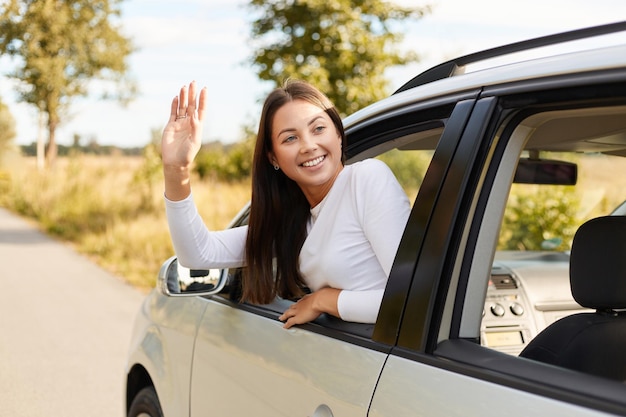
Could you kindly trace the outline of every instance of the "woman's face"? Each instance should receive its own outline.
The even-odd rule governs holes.
[[[273,151],[268,155],[271,163],[278,166],[287,176],[298,184],[312,207],[318,204],[326,195],[343,167],[342,160],[341,137],[331,119],[324,110],[304,100],[293,100],[282,106],[275,114],[273,119],[271,136]]]

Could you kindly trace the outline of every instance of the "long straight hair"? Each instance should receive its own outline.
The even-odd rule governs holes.
[[[272,139],[272,125],[275,114],[282,106],[295,100],[303,100],[321,108],[328,114],[341,137],[343,150],[345,147],[345,134],[340,115],[327,97],[314,87],[303,81],[289,80],[283,86],[272,91],[265,100],[260,120],[254,154],[252,170],[252,191],[246,250],[247,267],[243,273],[242,292],[242,300],[257,304],[268,304],[277,296],[287,299],[299,298],[304,295],[306,286],[299,270],[299,255],[307,235],[306,226],[310,213],[310,206],[299,186],[280,170],[275,170],[268,157],[273,150]]]

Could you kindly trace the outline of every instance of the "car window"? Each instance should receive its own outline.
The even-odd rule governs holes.
[[[623,199],[626,188],[626,180],[622,175],[614,176],[616,172],[626,172],[626,157],[592,152],[541,152],[542,160],[574,162],[577,167],[577,180],[576,185],[512,184],[507,200],[497,242],[497,249],[487,289],[480,336],[482,344],[507,353],[518,354],[540,331],[564,316],[589,311],[574,300],[570,287],[570,252],[574,235],[581,225],[590,219],[611,214]],[[527,158],[528,152],[523,152],[522,157]]]
[[[434,150],[443,131],[445,120],[441,119],[427,123],[416,123],[415,114],[403,118],[406,124],[402,129],[377,131],[376,126],[370,127],[372,134],[363,136],[359,131],[358,140],[358,146],[359,152],[349,152],[347,165],[368,158],[376,158],[386,163],[393,173],[407,195],[409,201],[413,204],[433,156]],[[328,329],[334,329],[364,337],[371,337],[374,328],[374,324],[361,324],[344,322],[333,317],[324,316],[314,322]],[[241,280],[242,268],[228,270],[228,282],[219,296],[230,301],[238,302],[241,295]],[[277,317],[288,307],[292,300],[276,299],[273,303],[263,306],[253,306],[245,304],[240,306],[254,312],[271,317]],[[238,221],[234,222],[233,226],[246,225],[248,218],[248,213],[243,211]],[[385,140],[381,141],[382,136]]]
[[[485,165],[484,178],[486,186],[473,202],[482,219],[480,223],[467,224],[469,237],[473,234],[468,230],[474,226],[475,246],[469,238],[471,251],[458,254],[471,263],[462,306],[457,302],[457,311],[461,311],[458,332],[459,338],[475,342],[486,348],[513,356],[524,355],[524,350],[534,338],[552,324],[570,315],[596,311],[576,303],[570,288],[570,260],[573,236],[586,221],[603,216],[621,214],[617,209],[626,197],[626,105],[613,103],[602,105],[595,100],[587,105],[546,106],[550,110],[521,111],[507,119],[497,132],[491,165]],[[535,165],[534,179],[519,181],[520,172],[530,161]],[[570,184],[562,177],[572,175],[571,165],[576,165],[575,183]],[[440,341],[447,339],[449,335],[446,328],[439,336]]]

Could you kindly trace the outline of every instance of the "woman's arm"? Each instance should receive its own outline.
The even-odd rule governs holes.
[[[304,297],[294,304],[278,318],[285,322],[284,327],[289,328],[294,325],[306,323],[314,320],[324,313],[329,314],[347,321],[359,323],[375,323],[384,292],[384,289],[364,291],[356,291],[342,290],[326,287]]]
[[[204,87],[198,95],[195,81],[188,86],[182,87],[178,95],[172,100],[169,119],[163,131],[161,144],[164,178],[166,214],[173,246],[180,263],[186,267],[196,269],[222,268],[243,266],[246,228],[231,229],[219,232],[210,232],[200,217],[192,198],[190,180],[193,161],[201,146],[203,122],[205,116],[207,99],[207,91]]]
[[[247,232],[247,226],[234,228],[221,231],[209,231],[200,216],[194,203],[193,196],[190,195],[181,201],[172,201],[165,197],[166,212],[171,238],[175,252],[182,266],[194,269],[228,268],[245,266],[245,243]]]
[[[182,87],[178,95],[172,100],[169,120],[163,131],[161,145],[163,165],[165,192],[166,197],[172,201],[179,201],[189,196],[191,192],[190,177],[192,163],[201,146],[203,123],[206,110],[207,92],[205,87],[200,92],[197,106],[196,85],[195,81],[188,86]]]
[[[361,226],[382,269],[380,278],[380,284],[368,290],[342,290],[338,300],[338,311],[341,318],[347,321],[365,323],[375,323],[384,293],[384,289],[402,236],[410,213],[410,203],[406,194],[387,165],[378,160],[370,160],[360,166],[361,172],[358,173],[358,184],[354,198],[356,199]]]
[[[387,278],[389,274],[410,213],[410,203],[406,194],[390,169],[384,162],[377,160],[371,160],[359,192],[357,198],[362,198],[361,222],[364,232]]]

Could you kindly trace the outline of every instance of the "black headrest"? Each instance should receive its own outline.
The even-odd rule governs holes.
[[[581,226],[576,233],[572,245],[570,263],[570,282],[573,297],[581,306],[594,309],[621,309],[626,308],[626,216],[606,216],[589,220]]]

